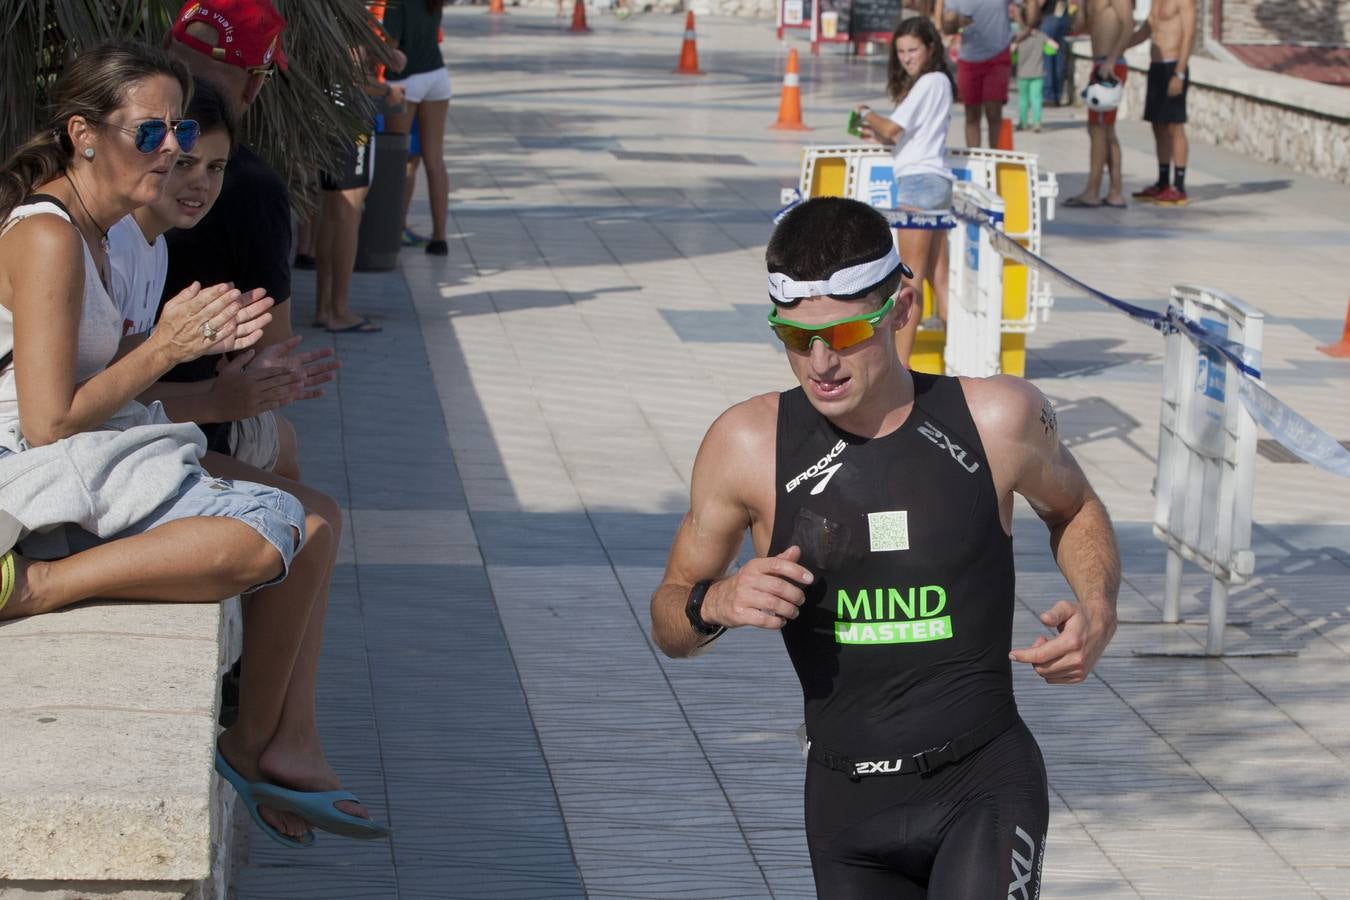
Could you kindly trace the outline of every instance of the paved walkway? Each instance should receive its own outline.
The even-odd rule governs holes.
[[[453,223],[448,260],[405,250],[400,272],[357,276],[354,309],[382,316],[383,334],[341,336],[342,380],[329,397],[296,410],[307,476],[349,507],[346,547],[333,592],[321,690],[325,744],[346,781],[398,829],[394,841],[364,844],[325,836],[311,853],[285,852],[251,830],[238,877],[240,898],[757,898],[813,895],[802,828],[797,686],[776,635],[741,631],[699,661],[667,661],[648,643],[648,601],[682,510],[695,449],[712,417],[739,398],[792,383],[765,324],[762,252],[780,187],[795,184],[801,143],[840,141],[849,104],[883,105],[883,66],[830,53],[802,67],[809,134],[766,131],[776,112],[783,55],[770,24],[706,18],[699,23],[700,78],[674,76],[682,18],[592,16],[593,35],[568,35],[546,9],[490,19],[483,7],[456,7],[445,20],[456,90],[449,127]],[[1204,644],[1202,632],[1158,626],[1164,554],[1149,532],[1163,344],[1156,335],[1085,298],[1060,295],[1052,320],[1032,334],[1029,373],[1059,405],[1061,427],[1116,517],[1126,564],[1119,635],[1088,684],[1053,689],[1018,671],[1020,705],[1048,756],[1052,814],[1044,897],[1350,897],[1350,484],[1301,465],[1257,463],[1257,577],[1235,593],[1231,645],[1298,649],[1295,659],[1141,660],[1132,650]],[[1189,173],[1193,202],[1187,209],[1065,210],[1046,228],[1048,256],[1095,286],[1128,300],[1159,304],[1173,281],[1212,284],[1269,311],[1265,368],[1273,390],[1338,437],[1350,437],[1349,365],[1312,352],[1338,335],[1345,302],[1350,190],[1196,145]],[[1036,634],[1034,613],[1067,593],[1030,514],[1018,517],[1018,642]],[[1045,134],[1017,136],[1073,194],[1082,182],[1087,147],[1078,113],[1051,109]],[[1149,133],[1133,122],[1121,126],[1131,187],[1154,173]],[[293,320],[306,323],[312,285],[300,278]],[[1189,575],[1186,614],[1200,612],[1204,579]]]

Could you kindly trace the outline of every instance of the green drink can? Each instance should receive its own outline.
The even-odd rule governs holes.
[[[847,132],[853,136],[862,137],[861,129],[862,117],[858,111],[855,109],[850,111],[848,121]]]

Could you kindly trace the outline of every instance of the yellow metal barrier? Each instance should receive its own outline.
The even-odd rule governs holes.
[[[959,178],[996,192],[1005,204],[1004,231],[1037,254],[1041,252],[1042,201],[1052,204],[1058,188],[1054,175],[1041,175],[1035,154],[973,148],[948,149],[946,162]],[[877,157],[889,157],[890,151],[877,145],[836,145],[804,147],[799,191],[804,198],[823,196],[848,196],[878,206],[894,205],[893,191],[889,196],[877,185]],[[1037,273],[1019,263],[1003,260],[1003,318],[1000,359],[1003,373],[1025,375],[1026,334],[1034,329],[1038,320],[1045,320],[1053,303],[1048,283],[1042,283]],[[946,332],[919,330],[909,363],[917,371],[943,373]],[[931,286],[925,283],[922,319],[934,314]],[[861,176],[866,162],[867,178]]]

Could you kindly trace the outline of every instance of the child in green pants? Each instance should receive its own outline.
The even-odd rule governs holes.
[[[1042,106],[1045,65],[1044,55],[1048,40],[1047,36],[1038,29],[1025,27],[1026,7],[1021,5],[1018,12],[1023,26],[1013,38],[1012,48],[1016,56],[1016,74],[1019,112],[1017,130],[1025,130],[1029,127],[1038,133],[1041,129]]]

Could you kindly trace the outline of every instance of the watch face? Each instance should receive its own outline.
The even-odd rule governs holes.
[[[697,633],[704,635],[710,635],[715,633],[719,630],[719,626],[712,625],[703,620],[701,613],[703,604],[707,591],[711,585],[712,581],[701,581],[695,585],[691,591],[686,604],[686,613],[691,625]]]

